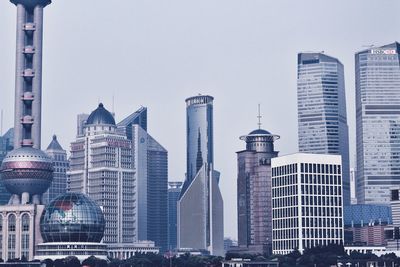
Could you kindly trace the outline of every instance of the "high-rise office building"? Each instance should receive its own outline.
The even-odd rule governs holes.
[[[390,187],[399,183],[400,175],[400,140],[398,137],[400,134],[400,59],[399,54],[400,48],[400,44],[396,42],[384,46],[367,49],[356,53],[355,58],[356,86],[356,133],[357,155],[357,170],[356,193],[358,203],[365,204],[379,203],[386,204],[390,202]]]
[[[69,167],[69,162],[67,156],[66,150],[62,148],[57,139],[56,135],[53,135],[53,137],[45,152],[53,161],[53,170],[54,168],[53,177],[53,182],[49,188],[43,196],[43,203],[47,204],[56,197],[57,197],[67,192],[67,171]]]
[[[350,191],[351,203],[349,203],[353,205],[357,204],[356,191],[356,172],[357,172],[355,168],[350,168]]]
[[[100,103],[97,109],[90,114],[84,127],[84,136],[78,137],[71,145],[70,170],[68,171],[69,187],[70,192],[85,193],[102,207],[106,222],[104,238],[104,242],[118,244],[127,243],[131,244],[137,240],[135,225],[137,219],[135,202],[136,186],[132,158],[132,142],[127,137],[118,133],[114,118],[111,113],[104,108],[103,104]]]
[[[343,173],[343,197],[345,205],[350,205],[350,176],[349,153],[349,144],[347,120],[344,75],[343,64],[337,59],[321,53],[298,53],[298,77],[297,82],[298,104],[298,131],[299,151],[306,153],[328,154],[341,155],[342,159]]]
[[[168,151],[154,139],[147,131],[147,108],[142,107],[117,124],[118,132],[126,135],[128,139],[132,141],[132,147],[133,167],[135,170],[135,178],[137,185],[136,203],[137,207],[137,220],[136,228],[138,240],[150,240],[155,242],[155,245],[159,247],[161,252],[168,250],[168,207],[167,203],[168,195]]]
[[[180,191],[181,193],[182,182],[169,182],[168,185],[169,185],[168,194],[168,249],[171,250],[175,250],[177,247],[177,204],[179,199]]]
[[[89,116],[89,114],[86,114],[82,113],[77,115],[77,132],[76,136],[84,136],[84,127]]]
[[[246,141],[246,149],[242,151],[237,152],[238,162],[238,169],[237,188],[238,200],[237,204],[238,212],[238,245],[241,247],[247,247],[250,251],[262,254],[272,254],[272,221],[271,174],[271,159],[277,156],[278,152],[274,150],[274,141],[280,137],[262,129],[257,129],[239,139]]]
[[[392,224],[387,226],[385,229],[385,235],[387,244],[386,245],[386,253],[393,253],[398,254],[400,250],[400,245],[399,247],[400,241],[400,186],[394,186],[390,188],[390,207],[392,215]]]
[[[147,131],[147,108],[145,107],[140,107],[139,109],[128,116],[120,122],[117,124],[118,128],[118,130],[122,131],[127,135],[128,139],[132,140],[132,125],[138,125],[145,131]]]
[[[213,163],[213,97],[205,95],[200,95],[186,99],[186,110],[187,114],[186,123],[186,146],[187,160],[186,179],[184,184],[182,194],[185,190],[185,189],[191,182],[204,163],[211,164]]]
[[[14,147],[13,148],[14,142],[14,129],[10,128],[4,135],[0,136],[0,165],[8,152],[12,151]],[[3,183],[0,182],[0,205],[4,205],[7,204],[11,196],[11,195],[6,189],[3,184]]]
[[[342,180],[341,155],[334,155],[297,153],[295,154],[274,158],[272,158],[272,190],[273,254],[288,254],[297,248],[302,254],[305,249],[317,246],[325,246],[331,244],[343,244],[343,214],[342,191]]]
[[[219,187],[219,183],[220,173],[214,170],[213,165],[213,97],[205,95],[199,95],[186,99],[187,123],[187,167],[186,178],[182,188],[177,208],[178,218],[178,247],[203,250],[207,250],[213,255],[224,255],[223,211],[223,202]]]

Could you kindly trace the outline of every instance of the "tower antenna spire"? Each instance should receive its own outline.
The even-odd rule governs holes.
[[[261,125],[262,125],[261,121],[262,115],[261,117],[260,104],[258,104],[258,117],[257,115],[258,121],[258,128],[261,129]]]

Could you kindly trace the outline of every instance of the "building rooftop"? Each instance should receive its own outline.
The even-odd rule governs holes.
[[[101,102],[98,106],[98,108],[91,113],[88,118],[86,122],[86,125],[107,124],[108,125],[116,125],[115,120],[112,114],[106,109],[105,109],[103,104]]]
[[[52,1],[50,0],[10,0],[10,2],[16,5],[21,4],[27,7],[32,8],[39,5],[43,7],[44,7],[52,3]]]
[[[261,134],[265,134],[270,135],[272,134],[268,131],[263,129],[256,129],[249,133],[249,135]]]
[[[46,150],[63,150],[62,146],[59,143],[57,139],[57,136],[55,135],[53,135],[52,141],[51,141]]]

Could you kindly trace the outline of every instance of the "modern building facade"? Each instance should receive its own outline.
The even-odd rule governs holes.
[[[187,169],[186,178],[182,188],[177,208],[178,218],[178,248],[182,249],[185,248],[209,251],[213,255],[218,255],[223,256],[224,251],[223,218],[223,202],[219,187],[220,173],[214,170],[213,165],[213,97],[205,95],[200,95],[186,99],[187,121]]]
[[[262,129],[257,129],[239,139],[246,141],[246,149],[242,151],[237,152],[238,169],[237,188],[238,199],[237,203],[238,215],[238,245],[241,247],[248,247],[250,251],[255,251],[261,254],[272,254],[272,195],[271,158],[277,157],[278,151],[274,151],[274,141],[280,137]]]
[[[350,168],[350,191],[351,205],[355,205],[357,204],[356,189],[356,174],[357,172],[355,168]]]
[[[298,104],[298,140],[300,152],[309,153],[341,155],[342,159],[343,173],[343,198],[345,205],[350,205],[350,190],[349,145],[345,92],[344,75],[344,69],[342,63],[336,58],[320,53],[298,53],[298,75],[297,82]]]
[[[10,128],[6,133],[1,136],[0,137],[0,165],[5,157],[6,157],[7,153],[13,150],[14,146],[14,129]],[[7,204],[11,196],[11,195],[6,189],[2,183],[0,181],[0,205],[3,205]]]
[[[87,120],[89,116],[89,114],[82,113],[77,115],[77,131],[76,135],[77,137],[84,136],[84,128]]]
[[[387,244],[386,249],[387,253],[394,253],[398,256],[400,256],[400,245],[399,247],[400,241],[400,186],[394,186],[390,188],[390,204],[392,215],[392,224],[388,225],[385,229],[385,235]]]
[[[143,130],[147,132],[147,108],[145,107],[140,107],[139,109],[128,116],[116,125],[118,126],[118,130],[123,132],[128,138],[128,139],[132,140],[132,126],[135,125],[139,125]]]
[[[168,192],[168,250],[173,251],[171,250],[175,250],[177,247],[177,206],[183,182],[169,182],[168,185],[169,185]]]
[[[384,205],[358,204],[356,205],[344,206],[344,241],[345,245],[355,245],[378,246],[386,245],[385,235],[384,231],[387,225],[392,223],[391,207]]]
[[[272,190],[273,254],[288,254],[297,248],[302,254],[306,248],[331,244],[343,244],[343,214],[342,191],[342,169],[341,165],[342,161],[340,155],[329,155],[315,154],[297,153],[295,154],[274,158],[271,161],[272,171]]]
[[[137,184],[137,192],[136,196],[137,210],[137,217],[136,228],[138,240],[152,240],[162,253],[168,249],[168,155],[168,151],[147,132],[147,108],[143,107],[133,113],[123,120],[117,125],[117,131],[125,135],[132,143],[132,153],[133,167],[135,170],[135,180]]]
[[[58,141],[56,135],[53,135],[52,141],[51,141],[46,150],[47,155],[52,158],[53,162],[53,180],[50,187],[43,196],[43,203],[46,204],[50,203],[51,200],[67,192],[67,171],[69,168],[69,162],[67,158],[67,154],[65,150],[61,146]]]
[[[398,137],[400,133],[400,59],[399,54],[400,48],[400,44],[396,42],[383,46],[370,48],[359,52],[355,54],[356,89],[356,133],[357,155],[357,199],[359,204],[382,204],[389,203],[390,199],[390,187],[400,183],[400,140]]]
[[[213,163],[213,96],[199,95],[186,99],[186,116],[187,114],[186,123],[187,124],[186,131],[186,144],[187,160],[186,179],[183,188],[183,193],[185,189],[191,182],[204,163],[211,164]]]
[[[70,192],[83,193],[87,195],[103,208],[106,223],[104,237],[104,243],[134,243],[137,239],[135,226],[137,218],[136,211],[136,184],[133,167],[132,156],[132,142],[125,136],[117,133],[117,129],[114,118],[108,110],[100,103],[97,109],[92,112],[88,118],[84,128],[85,135],[76,139],[71,145],[70,169],[68,172],[68,188]]]

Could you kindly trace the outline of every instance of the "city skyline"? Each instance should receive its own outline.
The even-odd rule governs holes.
[[[152,132],[170,152],[170,180],[183,181],[185,154],[184,129],[185,125],[183,100],[188,96],[200,93],[214,95],[216,104],[215,117],[215,161],[224,178],[221,182],[223,196],[227,203],[235,203],[236,196],[231,185],[236,176],[235,153],[243,145],[237,138],[244,132],[252,130],[256,125],[256,105],[261,101],[264,127],[280,134],[282,138],[277,147],[281,155],[297,151],[296,130],[295,91],[296,53],[302,50],[324,50],[342,61],[345,68],[350,136],[350,140],[355,140],[354,89],[354,53],[361,50],[363,45],[374,43],[378,46],[390,43],[398,39],[387,30],[380,29],[387,23],[397,25],[399,21],[394,12],[399,7],[399,3],[384,5],[379,4],[363,5],[365,9],[362,14],[350,10],[362,2],[346,3],[340,1],[335,5],[327,5],[333,13],[342,11],[343,21],[331,22],[327,19],[321,24],[335,28],[327,33],[319,32],[313,27],[308,31],[318,33],[317,38],[307,34],[308,40],[300,39],[295,45],[289,42],[276,44],[270,40],[289,35],[298,38],[305,33],[292,22],[277,27],[284,35],[267,28],[264,33],[272,33],[267,39],[261,29],[268,26],[263,11],[275,8],[283,12],[289,7],[287,3],[275,4],[256,2],[239,11],[240,5],[234,1],[225,13],[227,24],[217,19],[223,5],[215,4],[215,10],[197,9],[201,6],[179,3],[190,10],[184,17],[200,34],[190,35],[188,47],[203,35],[209,36],[206,31],[199,29],[197,23],[210,13],[211,21],[205,27],[209,30],[211,39],[217,41],[216,48],[203,61],[197,57],[185,59],[188,52],[193,53],[200,48],[206,52],[214,46],[202,42],[200,46],[184,50],[182,55],[173,50],[165,55],[159,52],[168,51],[179,42],[166,43],[166,50],[156,51],[157,62],[170,62],[171,56],[178,56],[177,74],[183,66],[190,64],[187,77],[178,76],[179,83],[167,76],[175,77],[175,73],[167,72],[164,67],[155,69],[151,76],[158,76],[165,86],[152,82],[151,77],[142,73],[136,73],[133,85],[125,86],[133,79],[121,68],[127,80],[117,81],[123,75],[112,72],[111,79],[103,78],[110,68],[87,65],[94,55],[99,60],[102,48],[109,52],[122,40],[117,37],[115,44],[108,43],[96,49],[90,40],[84,39],[76,45],[67,38],[78,34],[71,40],[79,40],[81,33],[76,29],[88,21],[86,10],[92,3],[79,3],[80,9],[73,12],[77,5],[72,1],[58,1],[46,10],[45,38],[53,38],[52,42],[45,43],[44,65],[46,70],[43,81],[45,94],[43,143],[50,139],[54,132],[62,139],[62,146],[68,150],[68,143],[74,139],[75,114],[89,110],[99,99],[111,108],[112,94],[115,94],[115,111],[120,118],[143,105],[148,106]],[[5,88],[14,88],[13,70],[15,53],[13,43],[2,43],[0,58],[5,63],[0,66],[4,78],[0,80],[1,95],[0,106],[5,112],[3,129],[8,129],[12,124],[13,92]],[[15,9],[6,1],[0,4],[1,15],[0,32],[6,40],[15,40],[14,25]],[[132,42],[133,36],[131,42],[140,54],[132,52],[138,64],[134,71],[142,65],[148,74],[155,65],[155,59],[140,56],[150,54],[154,46],[145,49],[143,45],[155,40],[146,38],[145,43]],[[91,36],[92,29],[97,34],[100,28],[110,30],[110,26],[119,24],[117,12],[108,20],[92,20],[92,25],[85,25],[84,36]],[[112,9],[119,12],[134,12],[139,22],[144,17],[136,12],[156,9],[158,15],[166,16],[151,4],[125,2],[128,10]],[[236,236],[236,212],[226,212],[227,236]],[[240,41],[224,54],[227,44],[216,35],[227,29],[227,40],[233,41],[242,34],[249,42]],[[95,16],[106,16],[109,6],[99,0]],[[155,30],[155,34],[164,34],[159,21],[142,28]],[[378,23],[366,22],[378,12],[387,14]],[[72,66],[68,59],[72,56],[82,57],[82,66]],[[281,62],[277,67],[268,57],[277,58],[271,52],[279,50]],[[238,17],[246,19],[245,27],[240,27],[232,20]],[[55,110],[58,106],[67,112],[59,112],[60,119],[53,116],[49,110]],[[187,29],[182,26],[171,34],[174,39]],[[169,100],[167,110],[163,99],[173,91],[175,97]],[[74,21],[59,16],[69,9]],[[121,54],[114,51],[116,55],[110,64],[121,62]],[[82,100],[72,95],[70,87],[82,94]],[[280,90],[282,94],[274,94],[274,102],[266,98],[270,93]],[[362,19],[349,26],[346,22],[354,17]],[[307,25],[312,26],[309,20],[296,21],[301,26]],[[317,10],[322,10],[323,3],[312,6]],[[281,115],[274,119],[271,115],[273,111]],[[176,118],[172,126],[168,118],[172,116]],[[285,112],[287,106],[293,106],[292,112]],[[342,45],[343,38],[354,35]],[[355,150],[353,146],[349,158],[353,158]],[[315,15],[321,19],[331,14]],[[210,23],[216,23],[216,31],[211,28]],[[252,26],[257,26],[247,34],[246,30]],[[247,51],[255,45],[254,54]],[[83,57],[89,48],[95,50]],[[243,80],[233,76],[241,73]],[[238,52],[242,55],[227,59]],[[302,5],[310,5],[311,1],[304,1]],[[243,91],[250,94],[245,100]],[[217,57],[218,53],[223,53],[225,57]],[[229,75],[228,80],[218,78]],[[90,76],[101,77],[96,81]],[[293,10],[299,5],[293,2]],[[346,35],[344,27],[350,27]],[[124,52],[132,48],[126,45]],[[286,72],[282,66],[290,66]],[[73,111],[68,103],[74,103]],[[279,18],[268,13],[274,20]],[[247,12],[255,18],[249,19]],[[152,97],[163,100],[152,101]],[[209,65],[217,66],[208,70]],[[192,14],[198,15],[190,20]],[[284,126],[281,121],[288,121]],[[192,65],[200,65],[198,69]],[[229,98],[224,97],[231,92]],[[234,64],[239,59],[239,65]],[[99,76],[92,76],[98,72]],[[126,68],[130,73],[132,69]]]

